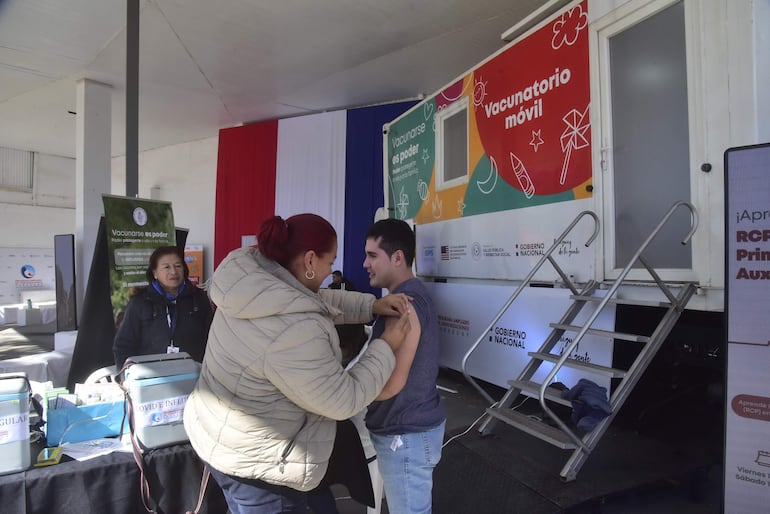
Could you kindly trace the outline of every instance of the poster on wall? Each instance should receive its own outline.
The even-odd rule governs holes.
[[[27,298],[33,299],[33,303],[55,300],[54,252],[52,248],[0,247],[0,305],[20,304]]]
[[[461,229],[451,222],[441,229],[449,239],[469,230],[478,236],[479,251],[486,245],[492,252],[532,238],[527,233],[537,227],[542,241],[549,245],[582,209],[574,201],[592,198],[591,138],[590,133],[590,85],[587,5],[586,1],[573,3],[529,34],[500,51],[454,82],[386,126],[386,152],[387,204],[398,219],[412,218],[421,226],[458,219],[468,220]],[[467,109],[467,170],[460,176],[444,182],[443,157],[455,150],[448,143],[442,152],[442,110],[453,111]],[[484,265],[468,259],[460,275],[446,262],[438,261],[436,275],[449,276],[482,277]],[[543,216],[527,212],[534,207],[553,207],[561,204],[562,216],[547,216],[560,222],[542,226]],[[486,231],[494,224],[505,226],[508,237],[502,241]],[[492,219],[489,213],[505,213],[505,217]]]
[[[184,259],[189,271],[189,280],[194,284],[199,286],[203,284],[204,279],[203,275],[204,255],[203,245],[199,244],[186,244],[184,251]]]
[[[110,277],[110,288],[113,311],[116,318],[124,311],[129,299],[129,291],[135,287],[143,287],[147,285],[146,274],[150,256],[156,247],[176,244],[176,236],[171,202],[103,195]]]
[[[725,312],[727,331],[726,405],[725,414],[724,512],[765,512],[770,501],[770,376],[767,365],[770,360],[770,220],[770,144],[727,149],[725,153],[725,193],[726,283]]]

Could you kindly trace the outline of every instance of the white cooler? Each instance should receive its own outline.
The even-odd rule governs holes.
[[[156,448],[186,442],[188,438],[183,425],[183,412],[186,401],[193,389],[200,373],[200,364],[194,361],[187,353],[180,352],[173,354],[158,354],[129,357],[126,362],[131,362],[124,371],[123,386],[128,392],[128,399],[132,405],[132,417],[135,435],[142,449]]]
[[[0,375],[0,474],[7,474],[25,470],[29,468],[31,463],[30,446],[29,405],[29,384],[25,373],[9,373]]]

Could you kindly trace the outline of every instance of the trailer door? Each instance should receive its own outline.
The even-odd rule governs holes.
[[[691,201],[690,131],[688,111],[687,50],[685,24],[685,6],[683,1],[660,0],[645,3],[643,7],[620,16],[614,15],[610,21],[597,23],[598,61],[599,76],[595,76],[593,92],[599,91],[599,108],[597,113],[600,137],[596,139],[598,151],[596,161],[602,167],[597,178],[604,215],[604,276],[608,279],[616,277],[671,206],[679,200]],[[693,280],[692,245],[683,246],[679,243],[690,228],[689,212],[680,208],[644,253],[647,261],[662,273],[664,280]],[[650,275],[640,271],[637,278],[648,280]],[[633,270],[628,278],[635,278]]]

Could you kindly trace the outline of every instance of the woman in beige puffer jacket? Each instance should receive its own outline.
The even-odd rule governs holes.
[[[349,419],[375,399],[394,369],[394,352],[408,330],[408,297],[391,294],[379,300],[369,294],[319,288],[331,271],[337,249],[335,230],[321,217],[305,213],[285,220],[277,216],[265,222],[258,237],[259,247],[234,250],[220,263],[210,282],[209,295],[216,307],[198,384],[188,399],[183,422],[194,451],[213,469],[213,476],[222,487],[231,511],[240,512],[237,497],[252,495],[248,502],[274,502],[276,493],[283,507],[267,507],[247,512],[286,512],[286,496],[296,512],[304,512],[303,493],[316,487],[323,478],[333,446],[337,420]],[[342,368],[339,341],[334,325],[367,322],[376,314],[392,316],[390,326],[381,339],[372,340],[357,364],[347,370]]]

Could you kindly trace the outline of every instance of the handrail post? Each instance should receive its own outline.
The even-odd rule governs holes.
[[[681,206],[687,207],[691,215],[691,226],[689,232],[681,242],[684,246],[691,239],[698,226],[698,216],[695,207],[687,201],[678,201],[670,208],[655,228],[635,253],[592,313],[583,325],[570,344],[566,346],[560,357],[542,382],[539,391],[539,400],[544,413],[548,416],[584,451],[590,451],[583,442],[547,405],[545,399],[545,391],[550,383],[555,377],[570,355],[582,339],[606,305],[610,300],[643,252],[665,224],[676,209]],[[657,277],[653,273],[653,278]]]
[[[592,217],[594,221],[594,230],[590,238],[586,241],[585,246],[588,247],[595,239],[599,233],[599,220],[597,215],[592,211],[587,210],[579,213],[570,224],[554,242],[523,280],[511,296],[486,327],[478,338],[465,353],[461,364],[462,372],[468,382],[491,404],[496,403],[494,399],[471,377],[467,370],[467,363],[470,356],[480,344],[488,333],[529,283],[537,272],[547,260],[555,266],[558,272],[560,271],[558,267],[551,258],[551,254],[555,251],[558,246],[584,216],[588,215]],[[559,273],[563,277],[564,273]]]

